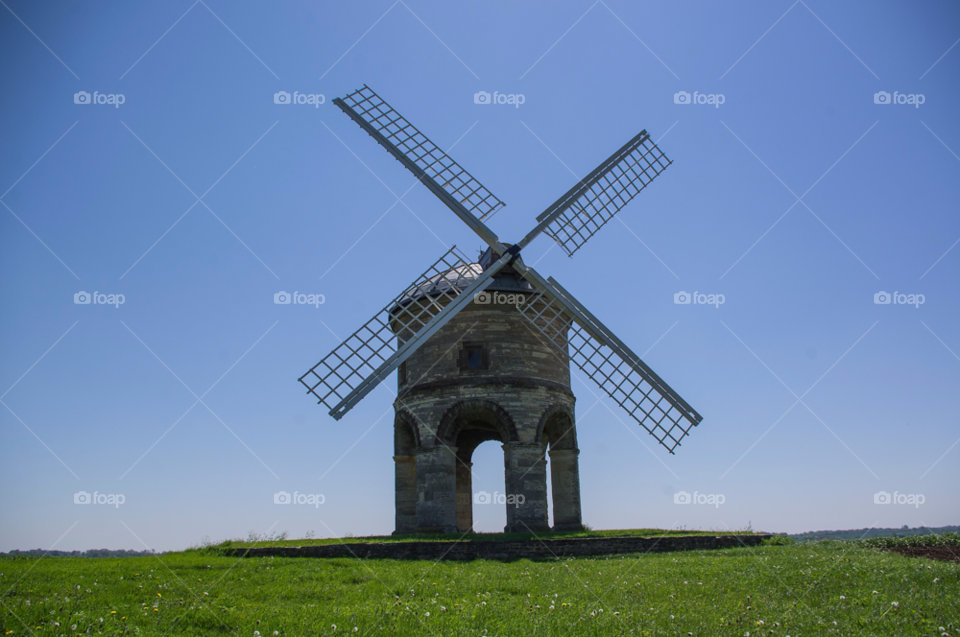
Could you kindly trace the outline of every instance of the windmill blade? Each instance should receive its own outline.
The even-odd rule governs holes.
[[[371,89],[366,86],[342,98],[337,98],[332,101],[383,146],[457,214],[476,231],[481,232],[471,220],[476,221],[478,215],[481,221],[490,217],[505,204],[486,189],[483,185],[432,142],[414,126],[382,99]]]
[[[479,292],[492,282],[492,277],[511,259],[510,255],[505,256],[484,271],[479,264],[471,264],[454,246],[371,319],[307,372],[299,380],[320,402],[330,409],[330,415],[338,420],[446,323]]]
[[[691,428],[701,422],[702,418],[692,407],[570,294],[553,279],[544,280],[533,270],[521,265],[524,278],[531,282],[541,293],[534,302],[525,304],[517,308],[536,328],[539,332],[571,359],[574,363],[672,454]]]
[[[644,130],[628,142],[536,218],[538,222],[548,221],[544,231],[550,236],[571,256],[671,163]]]

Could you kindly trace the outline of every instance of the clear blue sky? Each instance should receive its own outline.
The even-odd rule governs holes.
[[[648,129],[674,164],[571,260],[544,236],[528,248],[525,259],[564,284],[705,416],[672,457],[575,370],[584,521],[594,527],[756,528],[773,531],[956,524],[960,519],[960,300],[960,156],[960,8],[955,3],[693,2],[519,2],[223,3],[40,3],[6,0],[0,10],[0,149],[0,549],[181,548],[201,540],[287,530],[292,536],[388,533],[393,530],[392,380],[336,423],[295,380],[454,244],[473,257],[481,243],[458,219],[330,102],[367,83],[453,156],[508,205],[490,223],[505,242],[526,234],[538,213],[640,129]],[[476,489],[503,491],[502,451],[488,442],[475,455]],[[324,494],[322,507],[276,506],[272,494],[281,490]],[[321,307],[273,304],[273,294],[282,290],[325,295]],[[673,504],[679,490],[726,496],[721,507]],[[320,107],[273,104],[277,91],[325,95]],[[521,107],[474,104],[477,91],[525,95]],[[121,507],[73,504],[80,491],[125,495]],[[674,304],[679,291],[725,295],[721,307]],[[121,307],[73,303],[79,291],[125,295]],[[922,506],[874,504],[879,491],[925,495]],[[502,508],[476,506],[478,530],[502,529]],[[925,295],[921,306],[873,303],[879,291]],[[722,106],[674,103],[679,91],[724,96]],[[73,103],[79,92],[124,96],[122,105]],[[922,105],[874,103],[879,92],[924,96]]]

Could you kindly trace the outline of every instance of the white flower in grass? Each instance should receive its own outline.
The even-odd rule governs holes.
[[[842,595],[838,598],[841,600],[845,600],[846,598],[846,597]]]
[[[426,613],[425,611],[425,616],[428,617],[430,616],[430,612],[428,610]]]
[[[891,606],[895,608],[899,608],[899,603],[895,601],[893,602],[891,602]]]

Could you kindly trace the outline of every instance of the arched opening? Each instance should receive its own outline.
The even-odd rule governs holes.
[[[511,418],[501,407],[489,401],[458,402],[445,415],[437,432],[437,443],[456,449],[456,522],[459,533],[474,530],[474,500],[476,494],[478,505],[495,504],[492,493],[482,490],[475,494],[473,465],[474,453],[481,444],[488,441],[497,441],[503,444],[516,439],[516,430]],[[488,523],[490,517],[485,509],[484,521]]]
[[[502,532],[506,524],[506,514],[505,505],[497,502],[498,496],[506,492],[504,464],[504,453],[500,439],[491,439],[481,443],[475,448],[468,469],[460,465],[465,474],[459,474],[458,479],[462,476],[469,480],[470,494],[464,493],[464,497],[458,499],[458,527],[462,532],[469,528],[478,533]],[[464,483],[458,480],[458,487]]]
[[[417,516],[416,511],[417,495],[416,450],[419,445],[416,426],[411,415],[400,412],[395,415],[394,448],[395,472],[395,533],[415,533],[417,529]]]
[[[578,461],[579,451],[577,445],[575,424],[571,413],[561,407],[554,407],[547,410],[541,419],[539,437],[548,460],[549,484],[548,488],[553,530],[582,530]]]

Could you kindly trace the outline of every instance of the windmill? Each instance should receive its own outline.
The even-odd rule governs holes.
[[[470,456],[480,441],[497,439],[504,443],[507,492],[516,497],[513,508],[507,503],[507,531],[541,530],[547,527],[545,452],[549,445],[554,497],[554,529],[581,528],[573,395],[569,388],[569,361],[575,364],[671,454],[702,417],[599,320],[552,277],[546,279],[522,261],[521,251],[543,232],[552,238],[570,257],[672,163],[643,130],[536,217],[537,225],[517,243],[505,244],[484,223],[505,204],[367,86],[333,102],[422,182],[489,247],[477,263],[471,263],[453,246],[379,312],[298,380],[339,420],[392,372],[399,369],[396,430],[397,532],[464,531],[472,527]]]

